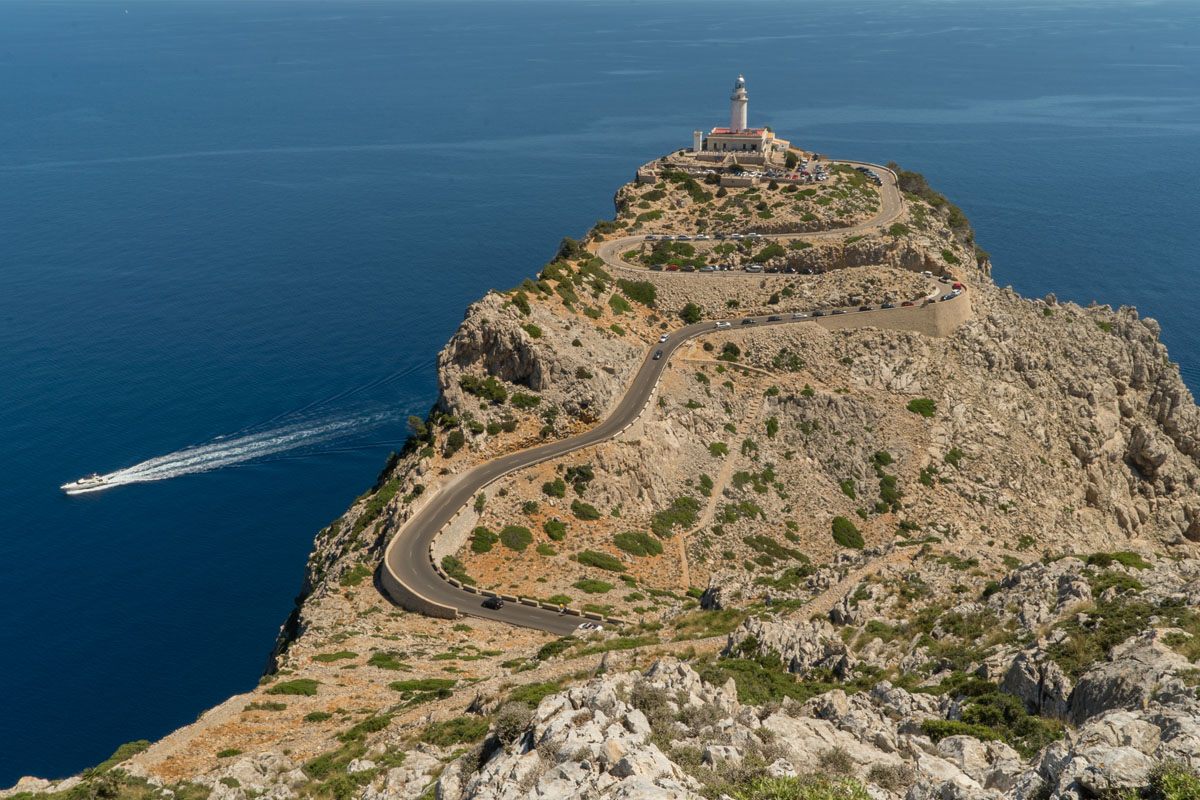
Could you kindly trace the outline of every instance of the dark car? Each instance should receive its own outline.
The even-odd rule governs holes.
[[[487,609],[498,610],[504,607],[504,601],[497,597],[489,597],[482,602],[482,607]]]
[[[955,295],[949,294],[948,294],[941,297],[942,302],[943,301],[947,301],[953,299]]]
[[[660,360],[663,355],[663,350],[659,349],[654,353],[653,360]]]
[[[663,271],[664,269],[663,264],[655,264],[648,267],[652,271]]]
[[[752,318],[745,318],[741,320],[741,325],[749,325],[756,324],[756,320]]]
[[[827,315],[828,314],[824,311],[815,311],[812,313],[812,317],[823,317]]]
[[[895,305],[891,303],[885,303],[880,306],[881,309],[890,309],[895,308]]]
[[[862,312],[869,311],[870,311],[874,309],[870,306],[868,305],[864,305],[859,307],[858,311]]]
[[[782,317],[777,315],[772,315],[767,318],[768,322],[782,321]]]
[[[681,267],[681,272],[695,272],[697,268],[693,265],[685,265]]]
[[[726,234],[720,233],[715,235],[715,239],[719,240],[723,240],[727,239]]]

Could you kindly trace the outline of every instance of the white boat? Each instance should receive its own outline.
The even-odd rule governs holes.
[[[63,485],[60,488],[67,493],[70,494],[91,490],[108,485],[108,480],[96,473],[93,473],[77,480]]]

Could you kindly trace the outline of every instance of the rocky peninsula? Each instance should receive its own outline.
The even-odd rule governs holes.
[[[411,418],[412,437],[343,516],[317,533],[299,597],[257,690],[231,698],[160,741],[125,744],[108,762],[62,782],[26,778],[0,798],[220,800],[570,798],[875,798],[879,800],[1200,798],[1200,584],[1200,412],[1158,336],[1158,324],[1130,309],[1026,298],[998,285],[963,213],[916,174],[893,167],[879,184],[851,165],[827,162],[822,182],[730,179],[681,152],[650,163],[616,193],[616,217],[563,244],[534,278],[478,300],[438,357],[438,397],[426,419]],[[407,610],[383,589],[384,551],[427,502],[478,464],[592,430],[616,409],[659,339],[690,323],[713,326],[671,350],[647,406],[618,436],[505,475],[480,492],[433,544],[435,564],[458,584],[614,620],[564,636],[471,615],[442,620]],[[715,321],[762,314],[780,319],[718,327]]]

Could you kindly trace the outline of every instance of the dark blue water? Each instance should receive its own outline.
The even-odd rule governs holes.
[[[474,298],[534,273],[560,240],[611,214],[611,195],[640,162],[690,142],[690,131],[726,121],[728,92],[738,71],[747,75],[751,121],[824,153],[899,163],[924,173],[967,212],[995,263],[995,279],[1026,294],[1133,304],[1164,322],[1164,336],[1193,386],[1200,384],[1194,272],[1200,94],[1200,6],[1191,3],[781,2],[675,3],[97,2],[0,3],[0,660],[1,787],[27,773],[59,777],[101,760],[124,740],[158,737],[255,681],[298,587],[313,534],[371,482],[411,412],[423,413],[434,398],[433,358]],[[237,462],[280,428],[298,437],[292,446],[220,468],[68,499],[56,487],[91,471],[109,472],[203,444]],[[175,456],[157,474],[187,471]]]

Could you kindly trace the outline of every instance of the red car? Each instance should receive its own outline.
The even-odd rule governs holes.
[[[680,268],[679,265],[673,264],[666,266],[666,271],[679,271]]]
[[[915,305],[913,301],[905,301],[901,303],[902,308],[903,307],[911,307]]]
[[[960,290],[964,290],[965,288],[963,284],[959,283],[954,283],[952,287],[954,289]]]

